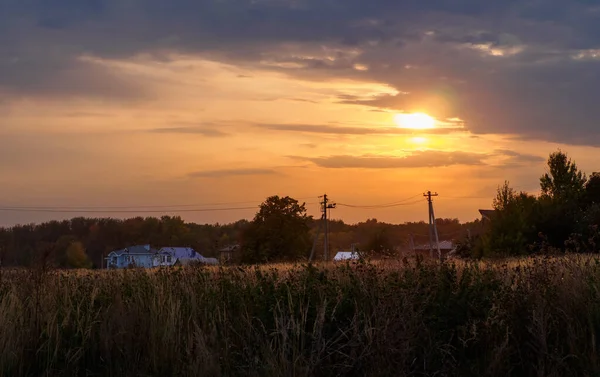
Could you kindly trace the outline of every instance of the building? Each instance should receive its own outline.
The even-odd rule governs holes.
[[[335,261],[343,261],[356,260],[360,260],[361,258],[358,252],[352,251],[339,251],[341,252],[337,252],[333,259]]]
[[[162,247],[159,251],[155,260],[154,267],[162,266],[185,265],[196,263],[214,265],[218,264],[218,260],[215,258],[207,258],[196,252],[193,248],[183,247]]]
[[[226,247],[219,249],[220,259],[221,263],[226,263],[232,260],[234,255],[234,253],[238,251],[240,247],[237,243],[234,245],[226,246]]]
[[[158,250],[154,249],[149,245],[137,245],[110,252],[106,258],[107,262],[107,269],[116,268],[138,267],[147,268],[153,267],[155,258],[158,253]]]
[[[497,210],[488,210],[480,209],[479,212],[481,214],[482,218],[482,222],[485,223],[490,221],[494,218],[496,211]]]
[[[219,261],[215,258],[206,258],[201,255],[191,248],[181,247],[164,247],[159,250],[153,248],[149,245],[138,245],[119,250],[114,251],[108,254],[107,261],[107,269],[135,267],[148,268],[165,266],[186,265],[194,262],[211,265],[217,265]]]
[[[439,242],[439,247],[441,252],[443,256],[447,254],[452,251],[455,247],[452,241],[445,240]],[[413,248],[414,253],[429,255],[431,249],[429,244],[420,244],[422,245],[417,245]],[[432,246],[433,250],[434,256],[437,257],[437,247],[435,241],[434,241]]]

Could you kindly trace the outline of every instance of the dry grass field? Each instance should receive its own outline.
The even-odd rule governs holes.
[[[57,271],[42,269],[3,271],[0,282],[0,375],[7,376],[408,376],[418,375],[463,376],[555,376],[598,375],[600,368],[596,340],[600,334],[600,259],[592,255],[481,262],[450,261],[441,266],[431,261],[382,261],[371,263],[316,265],[271,265],[256,267],[191,267],[170,269],[105,271]]]

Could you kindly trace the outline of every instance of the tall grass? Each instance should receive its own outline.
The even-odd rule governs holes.
[[[298,266],[282,268],[192,268],[150,271],[137,270],[88,273],[65,273],[42,270],[5,272],[0,287],[0,375],[5,376],[284,376],[576,376],[600,375],[597,344],[600,333],[600,260],[592,258],[535,259],[528,263],[482,264],[412,264],[384,265]]]

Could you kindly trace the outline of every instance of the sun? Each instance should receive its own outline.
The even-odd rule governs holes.
[[[423,113],[419,113],[403,114],[404,113],[395,115],[394,120],[397,125],[402,128],[415,129],[431,129],[435,127],[435,119],[428,115]]]

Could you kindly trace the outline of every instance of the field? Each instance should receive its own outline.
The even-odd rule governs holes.
[[[600,258],[574,256],[473,264],[461,262],[438,265],[433,263],[399,262],[327,266],[285,265],[254,267],[192,268],[140,271],[61,272],[42,269],[3,271],[0,283],[0,372],[2,376],[293,376],[590,376],[600,374],[597,340],[600,335]]]

